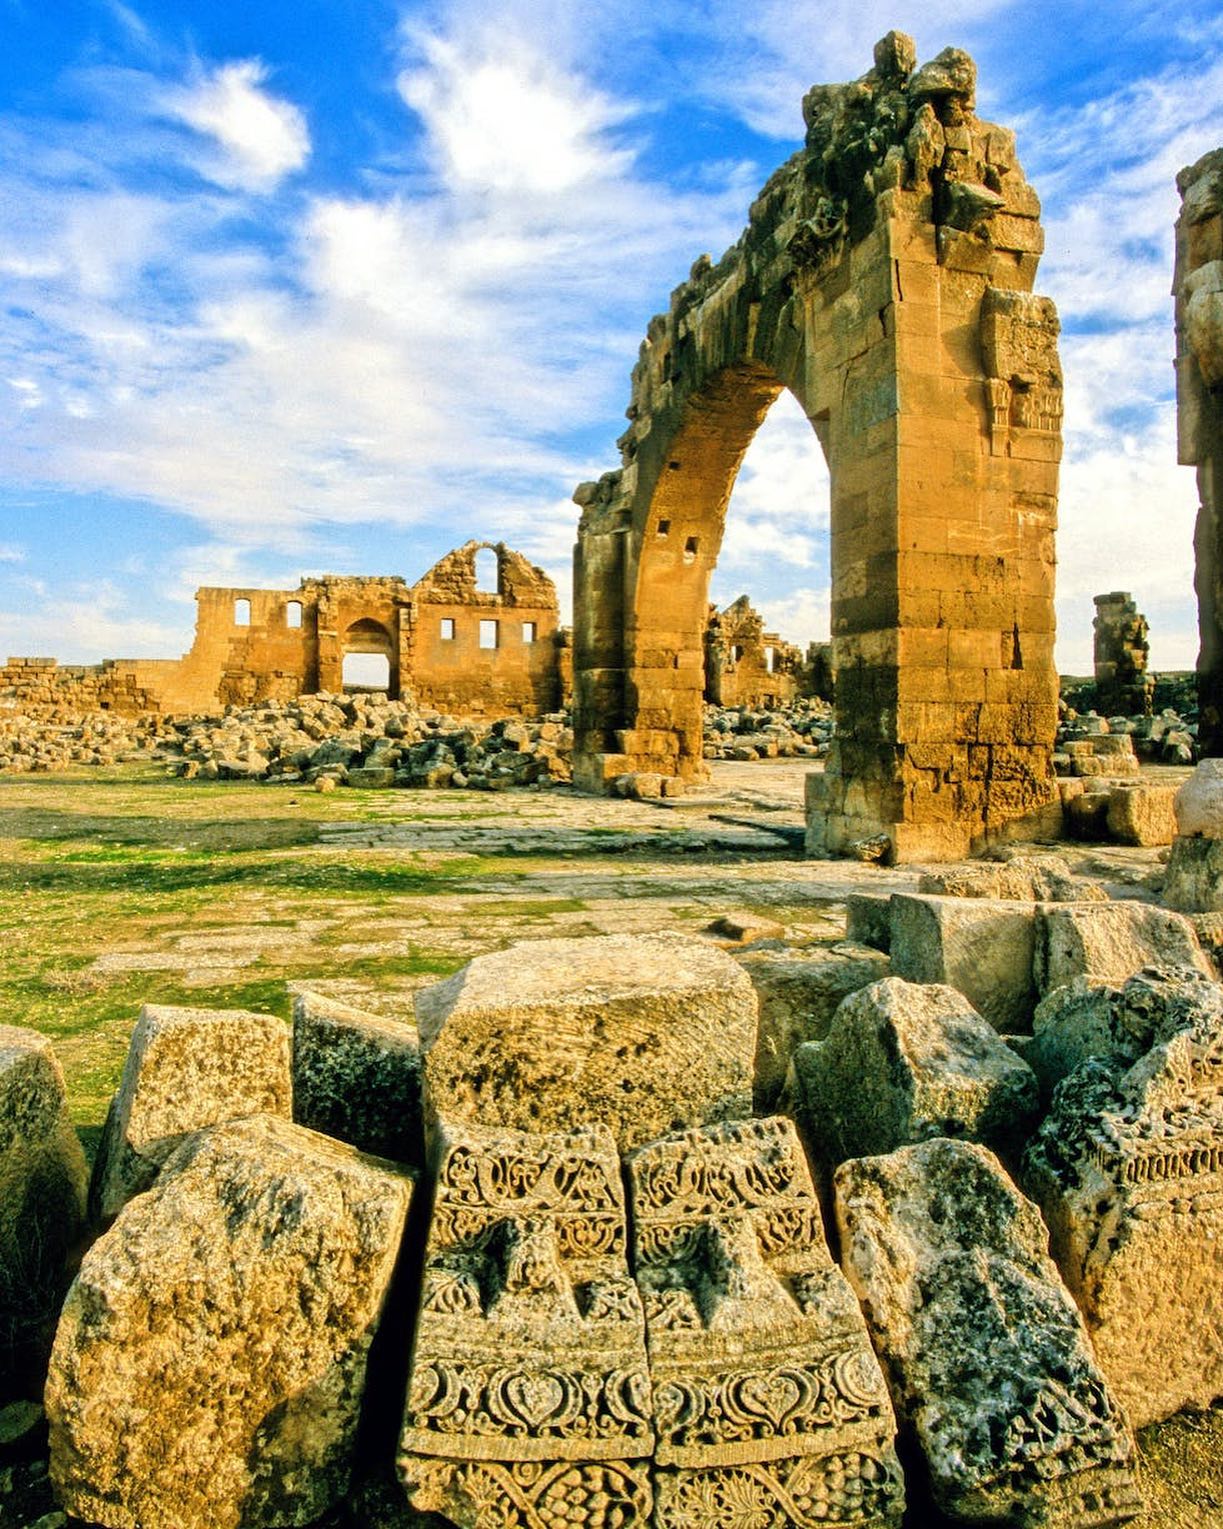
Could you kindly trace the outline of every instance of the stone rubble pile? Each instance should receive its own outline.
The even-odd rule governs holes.
[[[758,759],[803,757],[822,758],[827,754],[834,730],[833,710],[828,702],[814,698],[793,700],[770,710],[705,707],[704,756],[707,760],[722,759],[749,761]]]
[[[899,1527],[903,1511],[1051,1529],[1106,1529],[1140,1512],[1133,1428],[1223,1395],[1223,991],[1188,919],[1146,903],[1112,903],[1050,856],[931,873],[928,889],[850,908],[848,932],[888,945],[726,950],[709,937],[649,935],[530,942],[474,960],[396,1020],[300,992],[291,1032],[264,1014],[155,1007],[142,1012],[93,1172],[91,1242],[64,1300],[84,1206],[81,1152],[65,1120],[62,1078],[42,1037],[11,1030],[0,1053],[0,1163],[7,1206],[41,1205],[43,1327],[56,1327],[46,1390],[53,1489],[66,1512],[109,1529],[259,1529],[308,1524],[398,1471],[396,1527],[432,1513],[460,1529],[736,1529],[746,1523]],[[16,1210],[7,1220],[10,1256],[36,1233]],[[390,1395],[405,1397],[397,1441],[382,1427]],[[10,1371],[8,1395],[38,1392]]]
[[[1089,776],[1135,774],[1139,763],[1187,765],[1197,762],[1197,721],[1167,706],[1156,715],[1102,716],[1091,710],[1082,715],[1070,708],[1065,709],[1059,724],[1054,756],[1054,767],[1063,775]]]

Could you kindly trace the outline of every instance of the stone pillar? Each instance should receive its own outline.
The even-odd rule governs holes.
[[[1199,605],[1200,649],[1198,662],[1199,724],[1198,748],[1205,756],[1223,756],[1223,151],[1220,147],[1179,173],[1177,181],[1183,205],[1176,227],[1176,262],[1174,279],[1179,461],[1196,467],[1200,504],[1195,532],[1195,586]]]
[[[1094,619],[1094,671],[1096,686],[1096,709],[1105,715],[1151,715],[1154,678],[1147,674],[1149,625],[1129,593],[1119,591],[1095,596],[1096,615]]]

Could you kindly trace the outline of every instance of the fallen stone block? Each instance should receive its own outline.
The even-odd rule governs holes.
[[[892,976],[863,988],[841,1002],[823,1042],[798,1046],[794,1054],[792,1091],[795,1117],[813,1161],[826,1171],[848,1158],[882,1153],[935,1136],[965,1138],[999,1146],[1017,1142],[1037,1110],[1037,1087],[1034,1075],[958,990],[941,984],[917,985]]]
[[[846,938],[850,942],[869,946],[886,953],[890,950],[891,930],[891,903],[890,894],[853,893],[846,898]]]
[[[1057,1262],[1085,1314],[1100,1365],[1137,1428],[1188,1407],[1204,1407],[1223,1394],[1223,1100],[1223,1008],[1216,1002],[1189,1001],[1166,1011],[1155,1029],[1153,1046],[1126,1070],[1123,1062],[1088,1061],[1058,1085],[1049,1116],[1024,1155],[1024,1183],[1043,1208]]]
[[[353,788],[372,789],[389,789],[395,784],[395,768],[386,766],[366,766],[362,767],[348,767],[346,785]]]
[[[851,1160],[838,1168],[834,1181],[843,1266],[864,1308],[900,1420],[911,1430],[927,1467],[935,1506],[955,1520],[1053,1529],[1121,1524],[1142,1509],[1134,1478],[1135,1448],[1128,1424],[1093,1357],[1083,1322],[1046,1251],[1047,1235],[1036,1208],[1017,1191],[991,1152],[979,1145],[937,1139],[881,1156]]]
[[[1193,775],[1178,789],[1175,800],[1175,811],[1178,833],[1186,837],[1199,836],[1213,840],[1223,839],[1223,759],[1209,757],[1198,764]]]
[[[751,980],[760,1005],[755,1070],[754,1099],[757,1112],[768,1113],[777,1105],[796,1045],[823,1038],[842,999],[890,973],[889,958],[871,947],[844,942],[826,949],[746,952],[739,960]]]
[[[475,959],[453,977],[416,995],[416,1013],[423,1053],[427,1119],[465,1120],[526,1130],[558,1130],[599,1123],[608,1125],[622,1150],[673,1129],[750,1114],[758,1003],[750,980],[736,960],[708,942],[667,934],[533,941]]]
[[[239,1010],[217,1010],[145,1005],[134,1029],[119,1086],[111,1104],[90,1185],[90,1215],[104,1221],[113,1218],[131,1197],[152,1186],[161,1167],[186,1134],[224,1121],[261,1113],[291,1118],[290,1029],[274,1016]]]
[[[421,1105],[421,1061],[418,1035],[413,1025],[364,1011],[316,994],[303,992],[294,997],[292,1043],[292,1089],[294,1120],[306,1127],[343,1140],[365,1152],[416,1166],[424,1166],[424,1144]]]
[[[1015,855],[1003,862],[970,862],[956,866],[939,868],[919,875],[917,891],[922,894],[1014,901],[1107,901],[1107,894],[1095,884],[1073,875],[1064,859],[1055,855],[1032,856]]]
[[[781,922],[747,912],[721,914],[706,926],[705,932],[733,945],[747,945],[760,940],[781,940],[785,934],[785,927]]]
[[[67,1284],[66,1262],[83,1229],[88,1172],[79,1140],[69,1118],[62,1070],[49,1039],[31,1029],[0,1025],[0,1398],[25,1386],[37,1393],[58,1310]]]
[[[1208,1014],[1223,1015],[1223,986],[1192,969],[1145,969],[1118,986],[1082,977],[1051,991],[1038,1005],[1034,1017],[1032,1038],[1026,1042],[1023,1054],[1037,1076],[1043,1098],[1047,1103],[1057,1085],[1086,1061],[1094,1059],[1113,1067],[1129,1068],[1162,1035],[1169,1035]]]
[[[1036,999],[1033,983],[1033,958],[1036,934],[1036,904],[1024,901],[997,902],[983,899],[896,894],[891,899],[891,957],[893,974],[913,982],[944,983],[962,992],[976,1010],[1000,1032],[1027,1030]]]
[[[268,1529],[308,1524],[344,1496],[349,1481],[368,1352],[393,1272],[412,1187],[406,1172],[283,1120],[259,1116],[204,1130],[180,1144],[153,1190],[132,1200],[87,1255],[66,1301],[53,1352],[45,1402],[51,1431],[51,1475],[59,1502],[75,1517],[112,1529]]]
[[[1108,814],[1111,801],[1111,789],[1094,789],[1080,793],[1066,804],[1066,820],[1070,837],[1087,842],[1105,842],[1108,838]]]
[[[734,1529],[744,1526],[793,1523],[898,1526],[904,1509],[903,1483],[894,1448],[895,1422],[882,1376],[853,1293],[827,1252],[817,1198],[791,1121],[772,1117],[684,1133],[644,1146],[627,1159],[633,1213],[634,1263],[644,1302],[656,1433],[655,1518],[657,1529]]]
[[[1175,789],[1169,786],[1136,785],[1114,786],[1109,794],[1107,824],[1110,835],[1119,843],[1138,846],[1158,846],[1171,844],[1177,832],[1174,805]]]
[[[1187,913],[1204,913],[1223,912],[1223,839],[1200,836],[1178,836],[1173,840],[1162,893],[1163,904],[1174,910]]]
[[[1046,906],[1038,919],[1034,969],[1039,992],[1043,995],[1080,977],[1107,983],[1121,983],[1145,967],[1193,969],[1213,978],[1213,967],[1199,945],[1193,926],[1183,915],[1140,902],[1112,902],[1107,904]]]
[[[651,1522],[652,1494],[649,1466],[655,1440],[641,1298],[628,1270],[626,1221],[620,1162],[610,1132],[603,1127],[539,1134],[445,1122],[439,1127],[436,1189],[397,1467],[415,1510],[442,1514],[461,1529],[562,1524],[646,1525]]]

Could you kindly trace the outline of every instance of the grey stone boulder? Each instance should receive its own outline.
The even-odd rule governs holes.
[[[87,1170],[82,1148],[69,1118],[62,1070],[49,1039],[34,1030],[0,1025],[0,1395],[23,1384],[38,1387],[59,1305],[67,1284],[66,1263],[83,1229]]]
[[[1141,1510],[1134,1479],[1135,1447],[1128,1423],[1097,1364],[1081,1318],[1047,1251],[1047,1234],[1036,1207],[1019,1193],[988,1148],[938,1139],[881,1156],[846,1161],[834,1177],[843,1266],[861,1301],[890,1385],[894,1404],[924,1458],[936,1506],[953,1520],[1043,1529],[1120,1524]]]
[[[90,1185],[90,1215],[104,1222],[113,1218],[131,1196],[151,1187],[164,1163],[187,1134],[212,1124],[260,1113],[292,1118],[290,1029],[275,1016],[240,1010],[214,1010],[145,1004],[135,1026],[118,1089],[111,1104]]]
[[[825,1040],[796,1049],[791,1085],[794,1113],[812,1158],[825,1171],[848,1158],[882,1153],[932,1137],[960,1137],[999,1145],[1018,1139],[1037,1110],[1037,1087],[1033,1073],[957,990],[942,984],[918,985],[894,977],[881,980],[846,998],[838,1007]]]
[[[1035,970],[1041,996],[1080,977],[1118,984],[1148,966],[1164,969],[1183,967],[1213,977],[1213,967],[1201,948],[1191,922],[1182,915],[1147,903],[1132,901],[1090,905],[1050,905],[1043,908],[1037,931]]]
[[[348,1487],[369,1349],[393,1272],[412,1188],[407,1172],[280,1119],[258,1116],[201,1131],[180,1144],[152,1191],[134,1198],[88,1253],[65,1304],[54,1346],[46,1395],[51,1445],[51,1474],[58,1500],[74,1517],[111,1529],[261,1529],[310,1523],[345,1495]]]
[[[294,995],[292,1051],[293,1116],[297,1123],[343,1140],[365,1152],[420,1167],[424,1161],[419,1037],[414,1025],[363,1010],[308,991]]]
[[[1223,839],[1200,836],[1180,836],[1173,840],[1162,892],[1162,901],[1167,908],[1186,913],[1210,913],[1223,911]]]

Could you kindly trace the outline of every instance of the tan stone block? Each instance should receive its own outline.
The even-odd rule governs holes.
[[[1110,835],[1121,843],[1147,846],[1171,844],[1176,836],[1176,819],[1174,807],[1176,788],[1169,786],[1116,786],[1109,793],[1108,826]]]
[[[1082,905],[1051,905],[1044,908],[1039,919],[1034,970],[1041,994],[1081,977],[1104,982],[1122,982],[1147,966],[1189,968],[1213,978],[1213,966],[1200,947],[1193,926],[1183,915],[1147,904],[1130,902]]]

